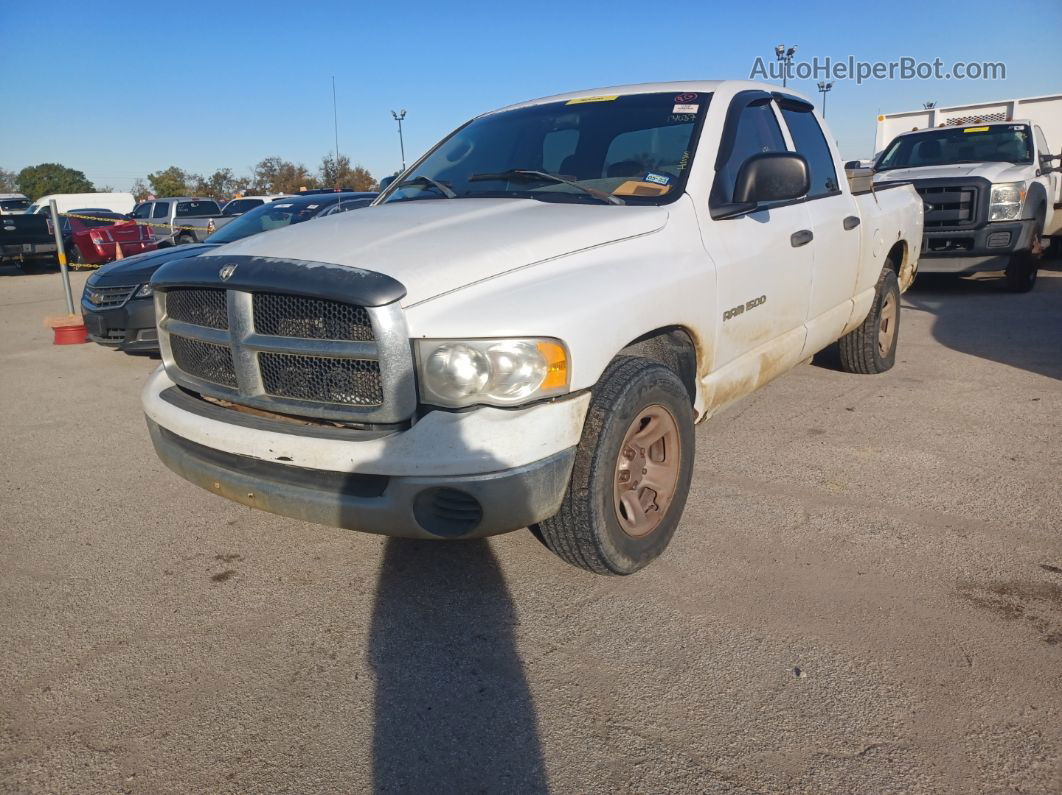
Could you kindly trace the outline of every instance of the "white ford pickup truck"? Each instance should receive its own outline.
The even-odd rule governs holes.
[[[163,362],[142,394],[156,452],[171,469],[209,491],[250,506],[318,523],[397,536],[440,539],[480,537],[530,526],[563,560],[597,573],[629,574],[663,552],[678,525],[690,489],[696,424],[836,341],[846,371],[879,374],[894,365],[901,292],[914,276],[922,233],[922,202],[910,185],[852,195],[825,127],[806,98],[764,83],[722,81],[643,84],[552,96],[486,113],[468,122],[431,149],[364,210],[262,234],[160,268],[153,278]]]

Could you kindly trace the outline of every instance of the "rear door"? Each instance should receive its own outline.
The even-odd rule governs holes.
[[[802,201],[780,203],[736,218],[714,220],[705,226],[705,242],[717,264],[717,345],[713,365],[714,371],[744,357],[765,359],[764,380],[769,380],[773,371],[799,354],[803,344],[812,274],[812,251],[808,210]],[[712,207],[731,202],[738,170],[748,157],[765,152],[785,152],[787,147],[771,95],[761,91],[748,91],[737,94],[728,110],[718,156],[710,203]],[[751,382],[748,391],[759,385]]]
[[[813,267],[808,311],[809,349],[805,353],[810,355],[836,339],[850,316],[851,305],[859,270],[861,220],[855,198],[840,182],[837,159],[810,104],[796,98],[788,99],[783,97],[779,103],[795,152],[806,158],[809,167],[810,187],[805,202],[814,238],[812,247]]]
[[[163,237],[167,237],[172,234],[172,229],[170,225],[170,210],[171,202],[167,201],[156,201],[153,206],[151,215],[152,227],[156,236]]]

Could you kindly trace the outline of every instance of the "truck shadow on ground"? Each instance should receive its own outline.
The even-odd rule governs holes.
[[[369,657],[376,674],[375,723],[372,754],[375,792],[478,791],[546,792],[547,786],[534,706],[512,630],[517,619],[509,592],[487,540],[443,542],[388,538],[380,571],[369,640]]]
[[[1006,291],[1002,277],[963,278],[922,274],[904,297],[904,310],[929,313],[934,316],[932,335],[935,340],[952,350],[1056,379],[1062,379],[1062,278],[1056,276],[1062,264],[1056,260],[1042,264],[1040,277],[1031,292],[1015,294]]]
[[[514,633],[519,617],[489,540],[420,540],[389,537],[385,542],[375,595],[368,644],[369,663],[375,671],[374,724],[372,759],[375,792],[466,792],[497,791],[546,792],[548,788],[535,708]],[[488,453],[459,442],[449,455],[478,461],[489,472],[503,469]],[[530,499],[511,494],[505,506],[516,516],[526,515],[519,507]],[[358,526],[357,511],[344,511],[341,519],[348,526]]]

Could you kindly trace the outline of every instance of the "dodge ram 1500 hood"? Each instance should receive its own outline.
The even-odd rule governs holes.
[[[659,230],[667,222],[667,209],[653,206],[588,205],[519,199],[433,199],[386,204],[293,225],[228,244],[211,252],[216,258],[231,254],[297,259],[346,265],[384,273],[404,283],[408,293],[402,304],[407,306],[506,272],[562,256],[566,254]]]
[[[995,183],[1021,180],[1026,179],[1030,164],[1016,164],[1005,162],[979,162],[948,165],[892,169],[875,174],[874,181],[878,183],[900,181],[910,181],[919,179],[960,178],[970,176],[985,178]]]

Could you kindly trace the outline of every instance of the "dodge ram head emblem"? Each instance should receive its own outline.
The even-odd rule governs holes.
[[[219,277],[224,281],[228,281],[235,272],[237,268],[237,264],[230,263],[230,264],[223,265],[219,271]]]

